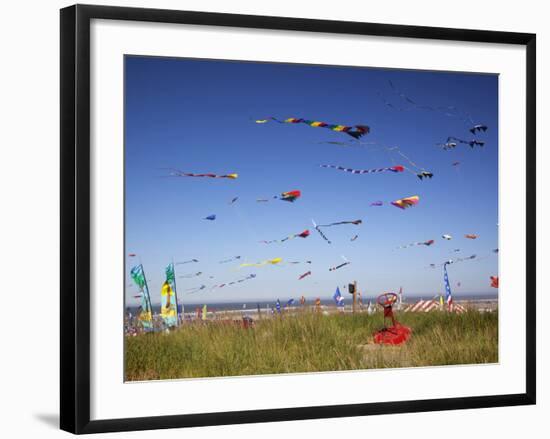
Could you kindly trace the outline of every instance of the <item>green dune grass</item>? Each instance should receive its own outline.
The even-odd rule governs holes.
[[[254,329],[244,329],[236,325],[225,325],[214,322],[187,324],[170,333],[158,333],[126,338],[125,363],[126,381],[289,373],[351,370],[364,369],[490,363],[498,362],[498,313],[483,313],[469,311],[461,315],[442,312],[420,313],[397,313],[398,321],[413,328],[413,335],[407,343],[398,347],[374,345],[372,341],[372,333],[382,326],[382,315],[378,313],[372,316],[365,314],[325,315],[309,312],[257,321]]]

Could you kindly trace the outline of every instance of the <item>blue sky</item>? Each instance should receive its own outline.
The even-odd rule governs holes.
[[[498,273],[498,257],[490,251],[498,246],[498,76],[494,75],[202,60],[126,56],[125,62],[125,226],[126,252],[139,255],[126,260],[128,305],[135,302],[129,272],[132,265],[143,262],[153,302],[157,303],[166,263],[196,258],[201,262],[177,266],[177,277],[200,271],[204,274],[193,279],[177,279],[179,301],[184,303],[286,299],[299,296],[329,298],[336,288],[356,279],[366,297],[403,287],[407,294],[435,294],[443,291],[442,268],[430,269],[428,264],[477,253],[479,260],[450,265],[449,272],[455,298],[472,293],[490,292],[489,277]],[[254,123],[268,115],[280,118],[297,117],[346,125],[367,124],[372,132],[361,140],[398,147],[417,165],[434,173],[433,179],[421,181],[409,172],[356,175],[318,167],[323,163],[365,169],[401,164],[415,169],[399,156],[372,147],[344,147],[320,142],[353,140],[349,135],[302,124]],[[382,97],[403,108],[404,102],[392,91],[389,81],[420,105],[436,107],[454,106],[489,127],[488,132],[473,136],[467,131],[471,124],[438,111],[411,108],[400,112],[386,106]],[[311,260],[313,264],[283,265],[238,269],[239,263],[218,264],[222,260],[239,255],[245,263],[281,257],[285,261]],[[163,167],[196,173],[239,173],[239,179],[173,178]],[[487,141],[484,149],[460,145],[448,152],[435,145],[450,136]],[[330,246],[312,228],[311,218],[320,224],[362,218],[362,226],[347,225],[323,229],[333,242]],[[390,201],[419,194],[420,204],[404,211],[392,206],[370,207],[372,200]],[[184,290],[202,285],[211,286],[245,277],[254,272],[257,278],[234,286],[188,294]],[[296,203],[273,200],[268,203],[256,203],[257,198],[269,198],[294,188],[303,191]],[[311,237],[266,245],[257,241],[278,239],[310,229]],[[432,247],[420,246],[397,250],[398,245],[434,239]],[[352,264],[331,273],[328,268],[343,262],[343,254]],[[463,238],[466,233],[479,234],[477,241]],[[313,275],[299,281],[298,276],[310,269]],[[218,215],[215,221],[202,220],[210,214]],[[444,241],[441,234],[451,234],[454,240]],[[235,204],[228,204],[233,197],[240,197]]]

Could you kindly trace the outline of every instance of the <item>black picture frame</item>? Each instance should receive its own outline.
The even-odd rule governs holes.
[[[373,415],[378,414],[433,411],[536,404],[536,204],[536,34],[351,22],[292,18],[102,6],[75,5],[60,10],[60,26],[61,152],[61,217],[60,364],[60,428],[76,434],[262,422]],[[90,133],[90,23],[92,19],[121,20],[300,31],[473,42],[512,44],[526,46],[526,144],[527,148],[526,271],[526,393],[515,394],[407,401],[275,409],[233,412],[190,414],[120,419],[90,420],[90,411]]]

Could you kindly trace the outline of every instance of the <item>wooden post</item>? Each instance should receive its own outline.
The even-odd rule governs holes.
[[[356,305],[357,287],[357,281],[354,281],[354,287],[353,298],[352,313],[355,313],[356,311]]]

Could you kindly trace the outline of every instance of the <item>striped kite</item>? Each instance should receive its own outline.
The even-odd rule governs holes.
[[[374,173],[387,172],[387,171],[395,173],[399,173],[404,172],[404,167],[400,165],[389,167],[370,169],[358,169],[346,168],[341,166],[324,164],[319,166],[325,168],[330,168],[354,174],[363,174]]]
[[[293,239],[297,237],[301,238],[305,238],[309,237],[310,233],[307,229],[302,232],[297,234],[291,235],[288,236],[280,240],[272,240],[268,241],[264,240],[259,242],[267,244],[276,243],[281,243],[291,239]]]
[[[222,175],[210,173],[198,173],[200,174],[184,172],[173,168],[169,168],[170,171],[169,176],[180,177],[199,177],[216,178],[237,179],[239,174],[235,173],[225,174]]]
[[[334,271],[339,269],[350,264],[351,264],[351,262],[347,260],[343,255],[342,257],[344,260],[344,262],[338,265],[334,266],[330,268],[329,267],[329,271]]]
[[[368,126],[364,125],[347,126],[338,124],[331,124],[323,122],[304,119],[302,118],[289,118],[281,120],[271,117],[254,121],[259,124],[265,123],[271,120],[272,121],[283,124],[285,123],[292,124],[297,124],[302,123],[314,127],[320,127],[329,129],[333,131],[345,133],[356,139],[357,139],[369,133],[370,129]]]

